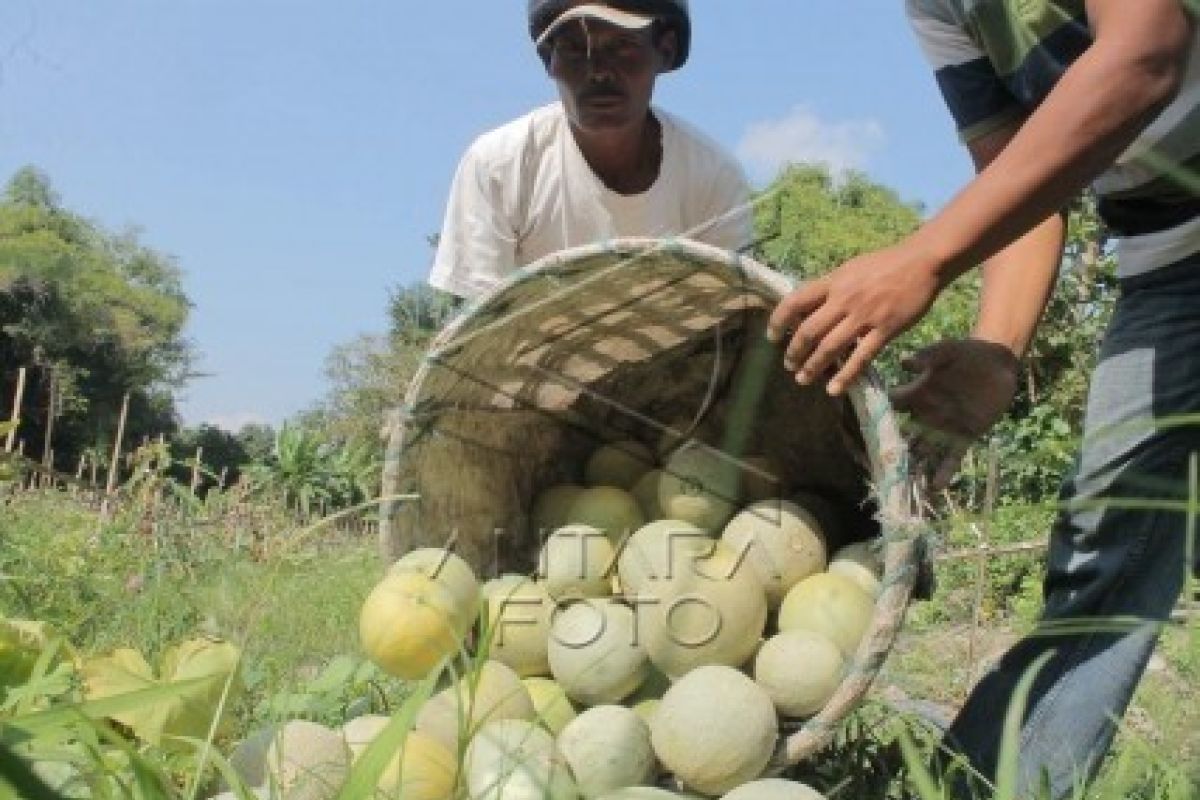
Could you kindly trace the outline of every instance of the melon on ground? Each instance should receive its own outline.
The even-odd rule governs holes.
[[[455,753],[433,738],[413,729],[406,736],[400,751],[395,754],[380,777],[377,787],[382,796],[403,798],[407,800],[450,800],[454,793],[458,771],[458,765]]]
[[[667,518],[687,521],[714,534],[734,515],[739,502],[739,468],[735,459],[710,447],[696,443],[689,443],[673,453],[668,460],[659,487],[659,505]]]
[[[644,517],[648,522],[660,519],[664,517],[658,498],[659,484],[664,473],[661,468],[653,468],[642,475],[630,490],[642,509]]]
[[[651,522],[641,527],[623,544],[618,556],[618,572],[622,589],[627,594],[656,594],[671,580],[680,574],[694,570],[694,560],[712,553],[718,544],[707,533],[689,522],[666,519]]]
[[[738,562],[737,554],[725,544],[718,542],[711,556],[693,562],[697,569],[681,572],[667,582],[651,597],[639,596],[639,616],[645,649],[652,663],[665,674],[676,680],[698,666],[709,665],[740,666],[751,658],[765,630],[768,612],[767,598],[761,583],[750,570]]]
[[[853,657],[874,616],[874,600],[853,581],[841,574],[819,573],[803,580],[789,591],[779,610],[778,624],[781,631],[794,630],[806,630],[821,634],[833,641],[847,658]]]
[[[587,525],[603,531],[613,544],[617,545],[645,523],[645,518],[637,500],[628,490],[613,486],[594,486],[582,490],[571,504],[567,513],[567,524]]]
[[[805,784],[778,778],[770,778],[750,782],[736,788],[723,796],[720,800],[826,800],[823,795]]]
[[[457,752],[460,738],[466,740],[481,726],[489,722],[508,719],[533,720],[535,713],[533,704],[528,692],[518,675],[506,665],[490,659],[478,667],[478,675],[463,675],[456,684],[439,692],[428,699],[417,714],[415,729],[430,736],[453,752]],[[460,722],[465,724],[465,729],[460,731]]]
[[[486,583],[482,592],[489,632],[487,647],[487,657],[508,665],[521,677],[548,675],[547,647],[554,602],[542,583],[520,575],[504,575]]]
[[[651,725],[653,749],[662,763],[687,786],[705,794],[718,795],[758,777],[770,761],[777,739],[777,719],[775,709],[768,695],[748,677],[734,668],[719,666],[702,666],[682,677],[666,692]]]
[[[556,530],[544,543],[538,563],[542,581],[549,595],[557,600],[569,598],[609,596],[612,590],[612,577],[616,569],[616,559],[614,547],[603,531],[586,525],[572,524]]]
[[[651,782],[656,773],[656,758],[650,742],[650,731],[643,719],[631,709],[617,705],[601,705],[587,709],[566,726],[558,738],[558,748],[570,768],[580,794],[584,799],[593,800],[617,789]]]
[[[267,778],[266,755],[278,731],[278,727],[273,725],[255,731],[234,745],[228,760],[234,771],[247,786],[259,786],[264,784]]]
[[[388,674],[408,680],[416,680],[424,677],[445,658],[457,652],[463,632],[462,620],[469,612],[458,606],[455,597],[446,586],[417,571],[405,571],[386,575],[368,595],[360,611],[359,628],[363,648],[370,659]],[[469,614],[475,613],[472,605]]]
[[[639,643],[637,623],[633,609],[610,598],[579,601],[559,610],[552,626],[549,648],[549,658],[552,674],[570,698],[587,706],[618,703],[634,692],[646,677],[649,667],[645,651]]]
[[[765,642],[754,659],[754,679],[768,694],[781,714],[791,717],[809,717],[820,711],[838,688],[845,674],[846,664],[845,658],[837,645],[825,636],[811,631],[797,629],[780,632]]]
[[[529,677],[522,680],[531,698],[535,711],[535,720],[557,737],[562,730],[577,714],[575,707],[561,686],[553,679],[541,677]]]
[[[340,733],[319,724],[303,720],[293,720],[280,727],[267,752],[266,767],[269,782],[280,789],[289,800],[331,800],[337,795],[349,772],[350,762],[350,751]]]
[[[599,800],[685,800],[688,796],[676,793],[662,788],[647,786],[633,786],[613,791],[602,796]]]
[[[859,542],[844,546],[835,553],[829,564],[828,571],[850,578],[872,597],[878,597],[882,590],[881,578],[883,567],[879,554],[869,542]]]
[[[629,439],[600,446],[588,459],[585,469],[585,480],[589,486],[615,486],[625,489],[631,489],[642,475],[655,466],[655,457],[653,452],[645,445],[635,440]]]
[[[445,586],[454,597],[456,606],[463,611],[459,621],[461,630],[466,631],[474,621],[474,611],[479,600],[480,585],[471,567],[463,558],[452,552],[441,548],[421,548],[410,552],[398,559],[389,570],[390,574],[408,571],[417,571]]]
[[[550,734],[532,721],[511,719],[491,722],[483,726],[472,739],[466,751],[464,763],[467,793],[471,800],[576,800],[578,794],[570,773]]]
[[[549,487],[536,497],[532,509],[531,516],[535,532],[540,536],[546,535],[568,523],[568,516],[571,505],[583,490],[582,486],[574,484],[560,484]]]
[[[825,569],[827,554],[826,540],[816,518],[804,508],[790,501],[774,499],[756,502],[739,512],[725,527],[721,539],[734,550],[763,585],[772,608],[778,608],[789,589],[802,579]]]
[[[364,715],[351,719],[342,725],[341,732],[353,759],[357,759],[370,743],[387,725],[390,721],[390,717],[379,715]]]

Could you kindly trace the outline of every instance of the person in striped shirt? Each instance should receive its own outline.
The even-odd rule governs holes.
[[[786,296],[772,315],[768,336],[787,343],[783,361],[801,384],[827,379],[830,393],[839,394],[889,341],[921,319],[944,286],[982,261],[983,285],[978,318],[970,339],[940,342],[912,357],[913,380],[893,390],[893,403],[929,428],[967,442],[982,435],[1008,409],[1016,388],[1019,366],[1054,283],[1065,237],[1064,207],[1089,183],[1095,189],[1103,221],[1116,236],[1120,293],[1090,386],[1084,437],[1076,471],[1064,484],[1062,509],[1052,532],[1042,621],[1036,634],[1016,644],[977,686],[947,733],[946,742],[986,778],[995,780],[1003,714],[1022,675],[1040,666],[1021,729],[1018,797],[1047,782],[1054,798],[1095,775],[1190,569],[1186,515],[1161,503],[1113,504],[1116,498],[1179,502],[1188,498],[1189,462],[1200,447],[1200,228],[1200,61],[1193,0],[907,0],[907,13],[959,132],[977,167],[977,176],[914,234],[893,247],[856,258]],[[932,468],[936,482],[948,479],[958,461],[956,453]]]

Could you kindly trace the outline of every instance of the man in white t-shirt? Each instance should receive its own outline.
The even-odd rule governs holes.
[[[651,106],[656,77],[683,65],[691,43],[687,0],[613,0],[601,4],[564,0],[529,0],[530,31],[548,73],[556,85],[561,99],[477,138],[462,158],[453,182],[429,284],[459,296],[472,299],[488,291],[516,269],[562,249],[618,237],[686,237],[736,251],[750,243],[752,229],[748,185],[738,164],[711,140],[678,119]]]

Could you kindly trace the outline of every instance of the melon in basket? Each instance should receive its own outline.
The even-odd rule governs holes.
[[[755,657],[753,667],[754,679],[769,695],[782,715],[793,717],[809,717],[822,709],[835,692],[845,675],[846,661],[839,647],[824,635],[805,630],[796,629],[784,631],[768,639],[761,647]]]
[[[539,556],[539,568],[546,590],[551,597],[559,600],[575,597],[601,597],[611,594],[611,577],[615,570],[616,555],[614,547],[603,531],[586,525],[574,524],[557,529],[546,541]]]
[[[825,569],[827,555],[825,538],[817,519],[803,507],[785,500],[772,499],[755,502],[738,513],[725,527],[721,539],[744,558],[744,563],[763,584],[772,607],[778,607],[789,590],[802,579]]]
[[[549,648],[549,658],[552,674],[570,698],[586,705],[618,703],[637,689],[650,670],[646,654],[640,644],[635,613],[629,606],[610,598],[594,600],[581,600],[559,610],[552,626]]]
[[[459,623],[462,630],[466,630],[473,623],[479,596],[480,585],[470,565],[462,558],[453,552],[439,548],[420,548],[409,553],[397,560],[389,570],[390,574],[416,570],[446,587],[454,597],[456,607],[463,612]]]
[[[777,722],[775,708],[766,693],[747,676],[730,667],[706,666],[692,671],[677,681],[665,694],[651,724],[653,749],[662,763],[689,787],[706,794],[720,794],[759,776],[772,757],[777,735]]]
[[[645,523],[645,518],[637,499],[629,492],[616,486],[594,486],[582,490],[571,504],[567,513],[568,523],[586,525],[603,531],[614,544],[618,544]]]
[[[585,487],[574,484],[556,484],[542,491],[534,501],[531,514],[536,534],[545,536],[568,523],[568,517],[571,506]]]
[[[645,721],[631,709],[617,705],[600,705],[588,709],[566,726],[558,738],[559,750],[570,767],[581,796],[592,800],[617,789],[651,782],[656,772],[656,759],[650,742],[650,731]]]
[[[779,610],[778,624],[781,631],[806,630],[821,634],[835,643],[847,658],[853,656],[874,615],[874,600],[853,581],[841,574],[819,573],[803,580],[789,591]]]
[[[632,489],[643,474],[655,466],[655,456],[647,446],[635,440],[628,439],[600,446],[588,460],[585,469],[585,478],[589,486],[616,486],[627,490]]]
[[[738,504],[740,472],[737,462],[729,456],[703,444],[692,442],[679,448],[668,459],[659,488],[659,505],[668,518],[688,521],[705,530],[715,533],[734,515]]]
[[[883,571],[881,560],[872,543],[859,542],[844,546],[835,553],[829,564],[828,571],[850,578],[872,597],[877,597],[882,590],[881,576]]]
[[[548,639],[554,602],[543,583],[521,575],[508,574],[487,582],[482,589],[488,625],[487,656],[508,666],[522,677],[545,675],[549,673],[547,654]]]

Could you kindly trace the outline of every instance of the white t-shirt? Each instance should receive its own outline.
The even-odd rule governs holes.
[[[639,195],[622,195],[609,190],[587,164],[573,136],[563,106],[555,102],[477,138],[461,160],[453,183],[429,284],[468,299],[484,294],[512,271],[559,250],[619,237],[686,237],[734,251],[752,241],[752,223],[748,183],[739,165],[714,142],[673,116],[656,109],[652,110],[662,127],[662,162],[656,183]]]

